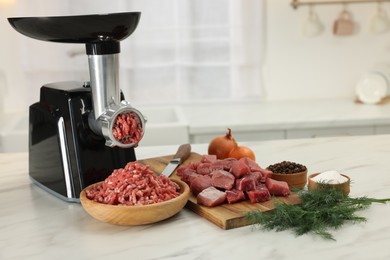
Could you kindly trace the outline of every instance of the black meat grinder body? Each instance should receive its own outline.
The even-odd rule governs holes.
[[[46,84],[40,88],[40,101],[31,105],[29,109],[29,175],[34,183],[56,196],[70,202],[79,202],[79,195],[82,189],[94,183],[104,180],[115,169],[124,167],[127,163],[136,160],[134,148],[139,143],[123,144],[114,139],[111,132],[116,116],[126,112],[133,112],[138,116],[143,130],[145,122],[141,113],[128,104],[118,86],[118,60],[117,55],[120,51],[119,41],[130,35],[135,29],[139,20],[140,13],[136,12],[114,14],[73,16],[8,18],[11,25],[18,31],[23,34],[36,39],[56,42],[79,43],[85,43],[88,56],[91,82],[77,82],[71,81]]]

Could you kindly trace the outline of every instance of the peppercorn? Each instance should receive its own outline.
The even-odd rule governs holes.
[[[266,168],[274,173],[286,174],[290,174],[302,172],[307,170],[306,166],[303,165],[298,163],[287,161],[282,161],[282,162],[271,165]]]

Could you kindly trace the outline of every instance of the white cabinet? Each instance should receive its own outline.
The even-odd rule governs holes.
[[[286,139],[311,138],[327,137],[342,136],[367,135],[382,134],[390,134],[390,125],[388,126],[367,126],[335,127],[313,128],[292,129],[276,130],[271,130],[267,131],[263,130],[255,131],[234,131],[233,134],[235,139],[240,142],[253,141],[275,140]],[[190,143],[208,143],[215,137],[223,134],[219,132],[218,133],[198,134],[190,134]]]
[[[375,131],[375,134],[390,134],[390,125],[378,125],[374,127]]]
[[[238,131],[234,130],[233,135],[235,139],[239,142],[252,141],[274,140],[281,139],[285,139],[285,131],[281,130],[263,131]],[[194,134],[190,135],[190,142],[193,143],[208,143],[214,138],[219,135],[221,135],[224,133],[209,133],[207,134]]]
[[[371,135],[375,134],[374,127],[372,126],[358,126],[354,127],[337,127],[319,128],[297,129],[290,129],[286,131],[286,139],[303,138],[308,138],[325,137],[342,136],[365,135]]]
[[[5,116],[5,115],[0,116],[0,122],[2,122],[0,125],[0,153],[5,152],[24,152],[28,150],[28,116],[29,115],[25,114],[21,116],[15,115],[9,115]]]

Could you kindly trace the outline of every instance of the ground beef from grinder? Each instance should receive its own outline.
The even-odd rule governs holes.
[[[157,176],[148,167],[137,162],[130,162],[123,168],[114,170],[111,175],[107,177],[103,183],[93,186],[85,191],[88,199],[101,203],[113,205],[135,206],[153,204],[169,200],[179,196],[180,187],[174,182],[165,176],[161,175]]]
[[[138,116],[132,112],[128,113],[123,113],[118,115],[115,120],[112,130],[113,135],[115,139],[119,142],[124,144],[137,143],[139,142],[142,136],[142,132],[143,132],[142,126]]]

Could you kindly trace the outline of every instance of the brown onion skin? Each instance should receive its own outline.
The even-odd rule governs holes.
[[[248,147],[244,146],[237,146],[237,147],[232,149],[229,154],[228,156],[231,158],[241,159],[242,158],[247,157],[255,161],[255,155],[253,151]]]
[[[231,129],[229,127],[226,134],[224,135],[218,136],[211,140],[208,147],[208,154],[211,155],[216,155],[218,160],[219,159],[224,159],[229,157],[229,154],[231,150],[237,147],[237,144],[231,133]]]

